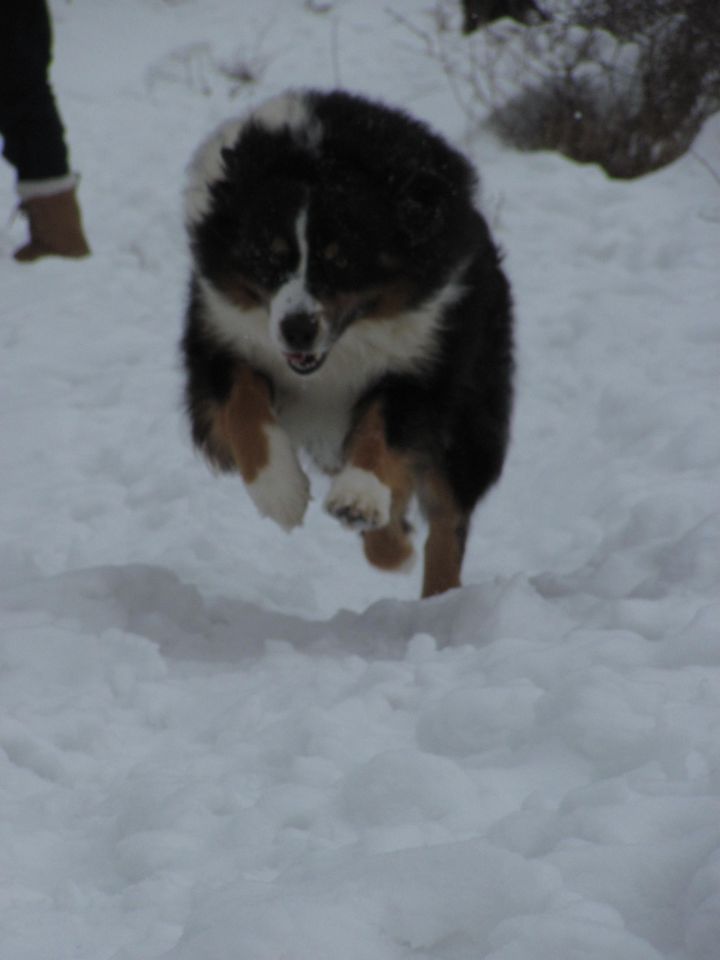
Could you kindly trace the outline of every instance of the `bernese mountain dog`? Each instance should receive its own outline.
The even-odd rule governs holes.
[[[332,477],[324,508],[346,527],[359,531],[367,560],[383,570],[405,569],[413,556],[412,531],[405,514],[415,497],[427,524],[422,591],[424,598],[458,586],[469,522],[476,503],[499,477],[507,448],[512,399],[513,350],[511,296],[496,247],[475,202],[476,173],[464,157],[423,123],[400,110],[342,91],[291,90],[220,126],[199,148],[190,164],[184,210],[193,266],[182,347],[187,378],[186,400],[194,441],[218,470],[239,472],[258,511],[288,530],[302,523],[309,502],[309,482],[298,457],[299,451]]]

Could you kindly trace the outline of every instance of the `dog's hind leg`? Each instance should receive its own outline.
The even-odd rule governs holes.
[[[424,550],[424,570],[422,592],[422,598],[434,596],[461,585],[460,577],[470,517],[459,508],[448,484],[440,475],[434,474],[424,479],[419,491],[421,507],[430,526]]]

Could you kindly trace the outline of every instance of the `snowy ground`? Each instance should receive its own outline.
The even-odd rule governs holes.
[[[0,232],[0,460],[0,957],[11,960],[716,960],[720,935],[720,269],[720,188],[696,155],[637,183],[619,183],[550,155],[521,156],[477,138],[471,150],[483,173],[485,207],[506,252],[519,318],[519,382],[513,449],[504,479],[477,515],[461,591],[430,602],[416,601],[419,577],[387,578],[366,568],[356,542],[314,506],[304,527],[288,537],[256,516],[238,480],[213,478],[191,449],[181,411],[177,345],[186,276],[179,197],[184,166],[196,142],[219,120],[288,84],[346,85],[400,102],[459,140],[465,123],[441,73],[378,0],[338,0],[324,14],[297,0],[73,0],[54,0],[57,40],[56,86],[69,130],[93,256],[88,262],[15,265],[9,254],[25,235],[20,220]],[[241,63],[260,79],[235,95],[218,62]],[[707,128],[696,153],[718,166],[720,123]],[[8,211],[14,202],[11,170],[0,170],[0,201]]]

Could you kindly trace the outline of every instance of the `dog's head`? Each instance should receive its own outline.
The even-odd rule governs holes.
[[[307,376],[319,369],[338,340],[351,325],[362,319],[388,321],[418,304],[446,280],[462,235],[458,212],[467,208],[472,176],[462,160],[422,126],[399,113],[347,95],[289,94],[264,106],[242,124],[229,125],[208,141],[195,162],[187,197],[188,223],[195,261],[202,277],[243,310],[262,309],[267,313],[270,336],[293,372]]]

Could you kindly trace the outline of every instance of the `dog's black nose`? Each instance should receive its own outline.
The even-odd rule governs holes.
[[[286,316],[281,322],[280,329],[285,344],[293,351],[302,352],[310,351],[314,344],[319,328],[318,319],[312,314],[301,312],[296,312]]]

